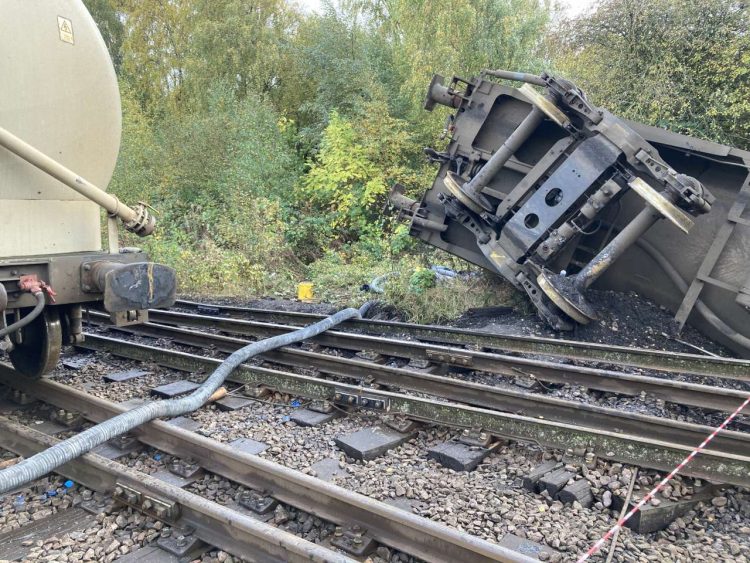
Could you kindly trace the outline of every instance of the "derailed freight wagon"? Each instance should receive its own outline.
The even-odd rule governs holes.
[[[402,187],[395,186],[390,199],[411,221],[411,235],[498,274],[528,295],[543,319],[560,331],[597,319],[597,311],[585,296],[588,287],[636,292],[674,311],[677,329],[688,322],[742,356],[750,358],[750,153],[621,119],[589,103],[584,94],[570,82],[545,74],[538,76],[505,71],[484,71],[479,77],[466,80],[456,77],[447,86],[439,75],[431,82],[425,105],[431,111],[438,103],[454,110],[445,124],[449,142],[444,151],[427,149],[428,156],[441,165],[435,181],[418,202],[404,196]],[[496,82],[497,78],[524,83],[518,88]]]

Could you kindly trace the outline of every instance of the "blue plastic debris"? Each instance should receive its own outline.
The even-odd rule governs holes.
[[[290,416],[286,415],[282,417],[282,421],[284,422],[288,422],[290,420]]]
[[[68,480],[64,482],[64,487],[67,489],[69,489],[73,487],[74,486],[74,482],[72,480]]]
[[[158,454],[154,454],[153,459],[157,461],[160,461],[162,459],[162,455],[157,453]]]
[[[299,407],[301,404],[299,400],[295,399],[291,401],[291,406],[295,408]]]

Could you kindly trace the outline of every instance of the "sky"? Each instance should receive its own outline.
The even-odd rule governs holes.
[[[580,15],[593,5],[598,0],[558,0],[568,16],[573,17]],[[295,0],[305,9],[311,11],[319,12],[322,4],[322,0]]]

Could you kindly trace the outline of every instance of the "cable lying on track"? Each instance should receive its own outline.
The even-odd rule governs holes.
[[[21,486],[52,471],[61,465],[82,455],[97,446],[138,426],[157,418],[178,416],[197,409],[202,406],[221,385],[234,369],[254,356],[313,337],[347,320],[364,316],[373,303],[368,302],[359,309],[350,308],[340,311],[321,321],[298,330],[253,343],[234,352],[213,371],[200,387],[185,397],[149,403],[117,416],[87,430],[0,472],[0,494]]]

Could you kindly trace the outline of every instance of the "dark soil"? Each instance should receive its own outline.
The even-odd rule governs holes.
[[[672,312],[632,292],[627,294],[611,291],[588,290],[587,296],[599,315],[599,319],[586,325],[578,325],[572,332],[558,332],[551,329],[534,313],[525,312],[513,307],[493,307],[469,310],[459,318],[447,324],[457,327],[489,332],[498,334],[536,336],[692,353],[699,353],[703,350],[725,357],[734,357],[733,353],[690,326],[686,326],[678,336]],[[222,298],[208,300],[204,297],[185,295],[183,299],[233,306],[322,314],[331,314],[341,307],[326,303],[308,303],[292,300],[265,298],[260,299]],[[403,317],[393,306],[377,304],[368,315],[375,319],[404,321]]]
[[[599,343],[666,350],[678,352],[701,353],[701,349],[721,356],[732,357],[733,353],[690,326],[686,326],[678,336],[676,332],[677,326],[670,311],[634,293],[588,290],[587,296],[599,315],[599,319],[586,325],[578,325],[572,332],[556,332],[549,328],[544,322],[534,315],[523,314],[515,310],[489,310],[486,315],[483,310],[473,310],[464,315],[453,324],[458,327],[510,335],[530,335]]]

